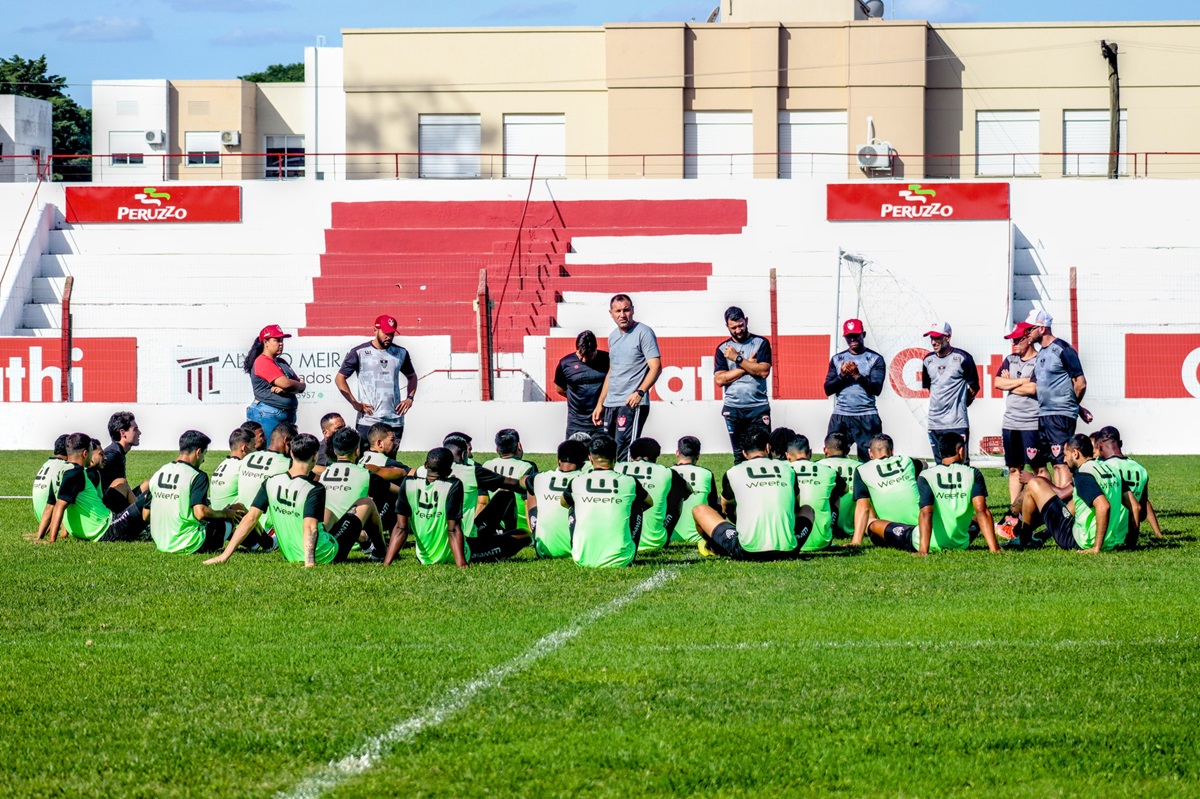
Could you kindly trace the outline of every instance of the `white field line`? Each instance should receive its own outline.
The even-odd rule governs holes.
[[[370,769],[396,745],[410,741],[423,731],[439,725],[464,708],[479,694],[498,686],[508,677],[529,667],[575,638],[585,629],[601,619],[614,613],[641,596],[666,584],[679,574],[679,568],[662,570],[632,588],[625,594],[595,608],[566,626],[541,638],[522,654],[485,672],[467,683],[452,688],[438,701],[369,740],[359,750],[331,763],[302,781],[291,790],[277,794],[280,799],[313,799]]]
[[[1006,640],[1002,639],[985,639],[954,641],[932,640],[790,641],[752,641],[718,644],[640,646],[635,649],[670,652],[736,651],[775,649],[788,650],[889,649],[926,649],[935,650],[1001,648],[1052,649],[1099,648],[1112,646],[1177,645],[1200,646],[1200,637],[1179,635],[1137,639],[1095,639],[1075,640],[1071,639],[1049,640],[1025,639]]]

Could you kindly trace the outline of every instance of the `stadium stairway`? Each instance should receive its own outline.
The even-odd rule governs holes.
[[[356,335],[396,299],[404,310],[398,318],[401,335],[450,335],[454,352],[477,351],[475,303],[481,270],[485,270],[493,317],[493,348],[498,352],[521,353],[526,335],[548,335],[558,322],[557,309],[565,296],[586,293],[609,295],[620,291],[663,292],[678,300],[696,301],[702,298],[712,272],[712,264],[692,261],[674,264],[666,254],[661,260],[575,263],[573,256],[588,242],[643,237],[738,234],[746,224],[746,202],[741,200],[658,200],[650,201],[573,201],[524,203],[519,201],[334,203],[319,275],[314,278],[302,335]]]

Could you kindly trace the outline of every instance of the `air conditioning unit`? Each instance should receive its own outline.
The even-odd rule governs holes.
[[[240,145],[240,131],[234,130],[227,130],[225,131],[221,131],[220,136],[221,144],[228,147],[235,147]]]
[[[876,141],[872,143],[861,145],[857,149],[857,164],[861,169],[872,172],[891,173],[893,153],[891,145],[887,142]]]
[[[159,130],[148,130],[144,135],[146,143],[152,145],[161,145],[164,143],[165,135],[163,131]]]

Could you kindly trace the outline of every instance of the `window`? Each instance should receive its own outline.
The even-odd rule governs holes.
[[[112,131],[109,135],[109,151],[111,155],[111,166],[138,166],[144,164],[144,154],[145,136],[144,131]]]
[[[1038,154],[1040,149],[1039,111],[979,111],[976,115],[976,175],[983,177],[1037,176],[1040,171]]]
[[[265,153],[267,154],[265,166],[265,177],[269,179],[300,178],[304,176],[305,156],[304,135],[267,135],[265,139]]]
[[[220,131],[206,131],[204,132],[185,132],[185,140],[186,166],[192,167],[199,166],[220,166]]]
[[[684,135],[684,178],[726,177],[753,177],[753,135],[752,116],[750,112],[685,112]]]
[[[479,115],[421,114],[419,118],[419,178],[477,178],[481,176],[481,128]]]
[[[565,157],[566,145],[565,116],[560,114],[512,114],[504,116],[504,176],[510,178],[529,178],[534,168],[534,155],[538,156],[536,164],[536,178],[565,178]]]
[[[1064,111],[1064,151],[1063,174],[1067,176],[1108,175],[1108,165],[1110,112],[1105,110]],[[1120,147],[1123,152],[1128,150],[1127,127],[1127,111],[1121,110],[1119,120]],[[1127,157],[1122,153],[1118,159],[1118,170],[1120,174],[1127,174]]]
[[[778,176],[782,179],[798,177],[833,179],[846,179],[849,165],[847,111],[780,111],[778,131]]]

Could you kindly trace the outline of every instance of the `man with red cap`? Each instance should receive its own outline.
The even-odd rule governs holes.
[[[350,350],[344,359],[335,380],[336,387],[357,413],[356,428],[364,441],[373,424],[382,423],[394,428],[396,442],[401,440],[404,429],[404,418],[415,398],[418,381],[408,351],[392,342],[398,326],[396,318],[384,313],[374,321],[374,338]],[[351,391],[347,378],[355,373],[358,377],[358,399]],[[402,373],[407,379],[405,394],[401,397],[399,377]]]
[[[1004,524],[1015,524],[1019,508],[1018,499],[1021,489],[1020,473],[1028,466],[1044,476],[1049,476],[1045,469],[1046,460],[1041,451],[1038,434],[1038,401],[1033,380],[1037,353],[1034,347],[1031,332],[1034,326],[1023,320],[1004,338],[1012,342],[1012,352],[1002,361],[995,377],[995,388],[1007,392],[1002,423],[1002,438],[1005,463],[1009,471],[1009,490],[1014,509],[1010,518]]]
[[[856,444],[859,461],[868,461],[870,440],[883,432],[875,401],[882,391],[886,374],[884,358],[878,353],[865,347],[865,333],[862,320],[849,318],[843,325],[843,335],[848,348],[831,357],[824,385],[825,396],[836,395],[835,406],[828,425],[827,435],[841,433]]]

